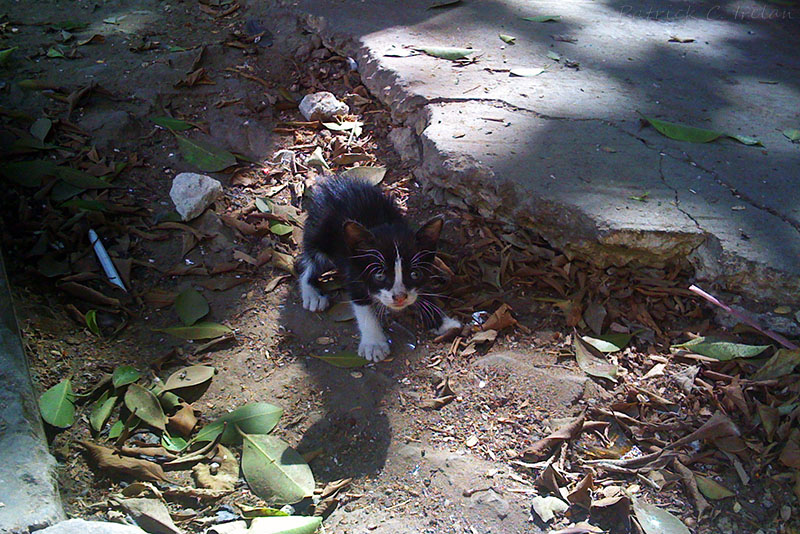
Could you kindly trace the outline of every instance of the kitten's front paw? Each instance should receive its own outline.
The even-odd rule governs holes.
[[[369,361],[376,362],[382,361],[390,352],[390,348],[388,342],[384,339],[362,339],[359,345],[358,354],[362,357]]]
[[[329,303],[328,297],[316,291],[304,291],[302,297],[304,309],[314,312],[319,312],[323,311],[328,307]]]

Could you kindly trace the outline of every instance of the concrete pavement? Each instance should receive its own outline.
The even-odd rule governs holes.
[[[408,157],[422,154],[415,174],[442,200],[462,199],[469,205],[534,228],[556,246],[600,264],[689,262],[699,280],[764,302],[800,303],[800,145],[791,143],[781,131],[800,127],[800,8],[743,1],[712,2],[589,0],[540,1],[465,0],[444,9],[426,9],[434,0],[399,2],[390,0],[325,2],[302,0],[291,4],[330,47],[357,60],[365,85],[388,105],[396,121],[409,129],[403,149]],[[746,146],[729,139],[702,144],[674,141],[643,125],[637,112],[667,121],[758,138],[765,146]],[[475,47],[478,60],[463,66],[425,55],[397,57],[397,51],[424,46]],[[536,77],[512,77],[508,71],[514,67],[548,68]],[[559,15],[561,21],[544,23],[522,20],[536,15]],[[515,44],[503,43],[498,34],[516,36]],[[250,9],[258,14],[265,4],[250,2]]]

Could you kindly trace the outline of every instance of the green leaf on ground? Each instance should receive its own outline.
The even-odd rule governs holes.
[[[384,178],[387,171],[387,167],[379,166],[375,167],[371,166],[363,166],[359,167],[353,167],[342,172],[342,175],[357,179],[363,180],[373,185],[381,183]]]
[[[750,358],[760,354],[770,347],[769,345],[763,346],[750,345],[721,341],[711,338],[699,337],[683,343],[671,346],[670,350],[682,350],[716,359],[722,361],[726,361],[737,358]]]
[[[186,327],[194,324],[210,312],[208,303],[201,293],[193,288],[189,288],[179,294],[175,300],[174,307],[180,319]]]
[[[112,377],[112,384],[117,389],[135,382],[141,378],[141,373],[132,366],[128,365],[122,365],[114,370]]]
[[[326,362],[336,367],[343,368],[352,368],[361,367],[369,363],[369,361],[359,356],[356,352],[350,351],[344,351],[334,354],[327,354],[319,355],[311,353],[311,356]]]
[[[537,76],[546,71],[546,68],[515,67],[510,69],[510,75],[520,77],[532,77]]]
[[[104,189],[114,187],[111,183],[74,168],[60,166],[56,168],[56,176],[69,185],[81,189]]]
[[[625,334],[620,333],[616,334],[607,334],[595,337],[583,336],[582,339],[603,353],[611,353],[619,351],[625,348],[632,338],[632,334]]]
[[[597,377],[605,378],[617,382],[618,368],[603,358],[601,353],[591,345],[583,340],[579,335],[573,334],[573,347],[578,365],[586,374]]]
[[[736,494],[718,483],[712,479],[696,474],[694,474],[699,491],[708,499],[717,500],[723,499],[729,497],[734,497]]]
[[[50,192],[50,198],[55,203],[61,203],[78,195],[86,191],[85,189],[73,186],[64,182],[60,181],[54,185]]]
[[[417,49],[428,55],[438,58],[449,60],[454,60],[463,59],[479,50],[454,47],[422,47]]]
[[[125,425],[122,421],[116,421],[109,430],[108,437],[110,440],[114,440],[120,436],[123,430]]]
[[[320,528],[322,521],[322,517],[298,516],[274,516],[272,517],[258,517],[254,518],[250,527],[249,531],[255,534],[314,534]]]
[[[232,329],[222,324],[211,322],[203,322],[188,326],[176,326],[160,329],[155,329],[154,331],[166,333],[175,337],[188,340],[211,339],[223,336],[232,333]]]
[[[292,226],[275,221],[271,221],[269,227],[272,233],[278,236],[282,236],[293,233],[293,228]]]
[[[759,140],[755,138],[748,136],[736,134],[737,135],[728,135],[726,136],[748,146],[763,146],[763,143]]]
[[[52,120],[45,118],[39,118],[32,124],[29,130],[32,136],[40,140],[40,141],[44,141],[50,131],[52,127]]]
[[[111,395],[111,390],[106,390],[100,398],[94,404],[89,417],[89,421],[92,428],[95,432],[100,433],[108,420],[115,405],[118,399],[117,395]]]
[[[364,123],[359,121],[345,121],[340,123],[323,122],[322,124],[328,129],[334,131],[350,131],[356,129],[360,130],[363,127]]]
[[[533,22],[545,23],[546,22],[561,22],[561,15],[539,15],[541,16],[522,17],[522,20]]]
[[[800,129],[787,129],[782,132],[784,136],[790,140],[790,141],[795,142],[800,141]]]
[[[548,51],[547,53],[547,57],[555,61],[560,61],[561,59],[561,55],[553,51]]]
[[[285,517],[290,515],[276,508],[261,506],[250,506],[243,504],[236,504],[241,511],[243,518],[250,519],[261,517]]]
[[[636,499],[633,499],[633,508],[635,515],[645,534],[690,534],[689,530],[680,519],[668,512],[656,506],[640,502]]]
[[[86,312],[85,317],[86,324],[88,328],[93,334],[97,336],[101,336],[102,334],[98,325],[96,316],[97,310],[93,309]]]
[[[39,398],[39,404],[40,412],[44,421],[53,426],[59,428],[68,428],[74,423],[75,417],[75,407],[74,405],[75,395],[72,390],[71,380],[68,378],[63,380],[43,393]]]
[[[300,454],[285,442],[276,437],[268,435],[254,435],[242,433],[243,447],[241,467],[245,478],[252,492],[258,497],[268,502],[292,504],[312,495],[315,487],[315,481],[310,468]],[[281,520],[286,518],[271,518]]]
[[[196,365],[184,368],[173,373],[166,381],[164,387],[165,391],[197,386],[204,383],[212,379],[216,372],[215,367],[200,365]]]
[[[65,58],[65,57],[64,53],[58,48],[56,47],[52,47],[47,50],[46,56],[49,58]]]
[[[7,49],[0,50],[0,66],[1,66],[5,65],[8,61],[12,53],[19,48],[15,46]]]
[[[156,396],[150,391],[137,384],[130,384],[125,394],[124,400],[126,407],[140,419],[151,426],[164,431],[166,427],[167,419]]]
[[[337,322],[347,322],[353,320],[355,317],[352,305],[348,302],[337,302],[327,310],[327,316]]]
[[[435,2],[428,6],[427,9],[434,9],[451,6],[458,4],[462,1],[460,0],[441,0],[436,2]]]
[[[175,134],[180,150],[187,162],[193,165],[199,169],[208,172],[218,172],[236,164],[236,159],[234,155],[227,151],[219,148],[203,141],[190,139],[181,135]]]
[[[225,444],[237,444],[241,442],[241,436],[236,429],[237,427],[243,432],[251,434],[267,434],[276,426],[283,412],[282,408],[268,403],[260,402],[245,405],[221,417],[214,422],[202,428],[191,441],[197,442],[212,441],[222,433],[221,441]]]
[[[43,178],[50,176],[56,176],[58,167],[55,163],[47,160],[40,160],[35,160],[6,163],[0,166],[0,175],[24,187],[40,187],[43,182]]]
[[[150,120],[157,125],[174,131],[183,131],[191,129],[193,126],[187,122],[182,120],[170,117],[164,116],[157,117],[151,117]]]
[[[181,452],[187,448],[189,443],[183,438],[179,436],[172,436],[165,432],[161,436],[161,443],[164,448],[169,451],[177,453]]]
[[[756,381],[776,379],[792,373],[797,366],[800,365],[800,349],[791,351],[787,349],[779,349],[750,379]]]
[[[510,35],[502,34],[498,34],[499,38],[506,43],[511,44],[515,44],[516,37]]]
[[[661,134],[672,139],[697,143],[705,143],[713,141],[724,135],[720,132],[688,126],[652,118],[650,118],[640,113],[640,116],[657,130]]]

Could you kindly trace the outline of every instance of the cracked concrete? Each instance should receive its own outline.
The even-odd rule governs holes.
[[[620,0],[527,2],[520,0],[464,1],[450,8],[429,10],[430,0],[396,3],[388,0],[327,2],[300,0],[291,4],[328,46],[357,60],[365,85],[388,105],[395,121],[417,136],[417,143],[398,135],[410,160],[419,151],[416,175],[438,200],[459,203],[535,229],[558,248],[603,265],[637,262],[652,265],[690,263],[698,280],[765,302],[800,303],[800,146],[790,143],[780,132],[800,126],[800,9],[738,0],[718,2],[648,0],[629,4]],[[705,145],[670,140],[642,124],[637,112],[656,118],[760,139],[765,147],[748,147],[725,138]],[[463,66],[425,55],[393,58],[387,51],[423,46],[475,47],[477,60]],[[511,77],[507,70],[514,67],[548,67],[543,74],[531,78]],[[558,23],[534,23],[521,18],[534,15],[561,15]],[[516,36],[512,46],[497,38],[500,33]],[[546,54],[559,54],[558,63]]]

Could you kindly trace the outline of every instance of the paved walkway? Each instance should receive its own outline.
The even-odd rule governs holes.
[[[686,2],[598,0],[521,1],[465,0],[450,7],[427,9],[435,0],[397,2],[390,0],[325,2],[301,0],[295,4],[329,45],[356,58],[367,86],[387,103],[396,119],[411,129],[403,151],[409,157],[422,153],[418,177],[493,213],[534,227],[553,244],[601,263],[690,261],[700,280],[718,282],[722,287],[757,299],[783,303],[800,303],[800,144],[792,144],[781,132],[800,125],[800,9],[748,2]],[[637,112],[659,119],[760,139],[764,146],[746,146],[727,138],[704,144],[674,141],[643,125]],[[428,46],[474,47],[476,62],[462,66],[426,55],[398,57],[398,50]],[[509,68],[548,68],[535,78],[510,76]],[[560,15],[560,22],[530,22],[523,16]],[[515,44],[503,43],[498,34],[515,36]],[[266,9],[262,3],[250,2],[253,13]]]

